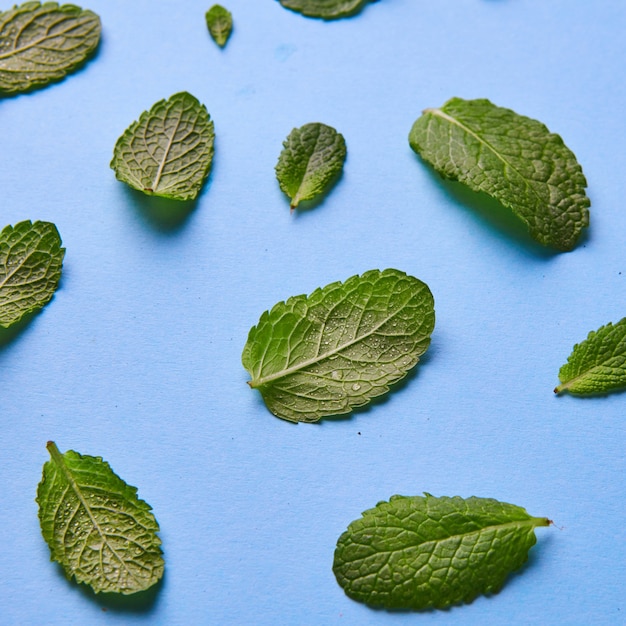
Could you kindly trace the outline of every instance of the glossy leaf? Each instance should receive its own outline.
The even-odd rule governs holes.
[[[260,391],[267,406],[274,415],[293,422],[314,422],[327,416],[347,413],[389,390],[389,386],[403,378],[428,348],[435,321],[433,296],[425,283],[398,270],[388,269],[383,271],[373,270],[350,278],[343,283],[336,282],[315,291],[310,296],[300,295],[279,303],[262,315],[258,324],[251,329],[242,357],[243,365],[251,376],[250,386]]]
[[[131,594],[148,589],[162,577],[164,566],[158,533],[159,527],[149,505],[137,497],[137,489],[126,484],[101,457],[83,456],[71,450],[61,454],[54,442],[47,442],[51,460],[44,464],[42,480],[38,487],[37,498],[42,533],[51,551],[51,559],[60,563],[68,577],[92,587],[95,592],[109,592]]]
[[[48,303],[52,298],[60,280],[65,249],[61,247],[61,239],[55,225],[51,223],[23,221],[13,226],[6,226],[0,234],[0,326],[7,328],[20,320],[23,316],[39,309]]]
[[[129,127],[117,141],[111,166],[115,171],[117,178],[134,188],[147,194],[178,200],[192,200],[197,197],[209,173],[213,156],[214,126],[205,107],[190,93],[182,92],[174,95],[167,100],[161,100]]]
[[[551,520],[529,516],[523,508],[485,498],[436,497],[427,494],[415,497],[393,496],[389,502],[380,502],[375,508],[365,511],[361,518],[351,523],[338,540],[333,567],[337,581],[351,598],[375,607],[420,610],[435,608],[442,609],[455,604],[472,602],[479,594],[498,593],[510,573],[520,568],[527,560],[528,551],[536,543],[535,528],[549,525]]]
[[[70,4],[62,5],[52,2],[27,2],[0,14],[0,94],[14,94],[45,86],[50,83],[61,79],[78,68],[93,54],[99,43],[101,31],[100,18],[94,13]]]
[[[232,14],[221,5],[214,5],[206,13],[206,19],[207,27],[211,36],[218,46],[223,48],[231,34],[233,25]]]
[[[566,364],[562,366],[559,372],[560,385],[555,388],[555,393],[567,392],[579,395],[589,395],[603,393],[626,388],[626,317],[615,324],[610,323],[595,331],[590,332],[586,340],[574,346],[573,350]]]
[[[540,122],[520,115],[508,109],[497,107],[487,100],[464,100],[454,97],[439,109],[427,109],[412,127],[409,138],[411,147],[443,177],[461,182],[474,191],[486,193],[514,212],[528,227],[532,237],[542,244],[563,251],[571,250],[576,244],[582,231],[589,223],[589,200],[585,192],[586,180],[574,155],[564,144],[560,136],[552,133]]]
[[[290,198],[292,210],[298,206],[300,202],[313,199],[327,190],[338,177],[342,171],[347,152],[344,137],[332,127],[319,123],[310,123],[299,128],[293,129],[283,144],[283,148],[276,166],[276,174],[282,191]]]

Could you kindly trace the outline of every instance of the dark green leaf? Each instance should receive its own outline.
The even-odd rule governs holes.
[[[427,494],[423,497],[393,496],[389,502],[381,502],[374,508],[364,512],[362,518],[352,522],[338,540],[333,567],[336,579],[349,597],[369,605],[391,609],[441,609],[455,604],[472,602],[479,594],[497,593],[510,573],[520,568],[527,560],[528,551],[536,542],[535,527],[550,525],[549,519],[531,517],[520,507],[486,498],[434,497]]]

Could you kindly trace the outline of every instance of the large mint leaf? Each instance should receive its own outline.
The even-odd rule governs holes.
[[[37,499],[42,533],[51,551],[51,559],[60,563],[68,577],[92,587],[95,592],[110,592],[130,594],[145,590],[155,584],[162,577],[164,566],[158,533],[159,527],[149,505],[137,497],[137,489],[128,485],[113,472],[109,465],[99,457],[83,456],[71,450],[61,454],[54,442],[48,442],[47,447],[52,459],[44,464],[42,480],[38,486]]]
[[[333,567],[337,581],[351,598],[369,605],[391,609],[441,609],[455,604],[472,602],[479,594],[495,593],[500,590],[507,576],[526,562],[528,551],[536,542],[534,528],[550,525],[549,519],[530,517],[523,508],[486,498],[434,497],[427,494],[423,497],[393,496],[389,502],[381,502],[375,508],[365,511],[361,518],[351,523],[338,540]]]
[[[205,106],[189,93],[181,92],[158,102],[127,129],[116,143],[111,166],[115,171],[117,178],[134,188],[147,194],[178,200],[192,200],[196,198],[210,170],[213,155],[214,127]]]
[[[373,398],[387,392],[390,385],[402,379],[428,348],[435,321],[433,297],[427,285],[415,278],[393,269],[373,270],[350,278],[343,283],[336,282],[315,291],[310,296],[300,295],[279,303],[262,315],[258,324],[251,329],[242,356],[243,365],[251,376],[250,386],[260,391],[267,406],[274,415],[293,422],[314,422],[326,416],[349,413],[353,408],[367,404]]]
[[[215,4],[206,12],[205,16],[207,27],[212,38],[218,46],[223,48],[226,44],[231,34],[233,25],[232,14],[222,6]]]
[[[17,322],[25,315],[41,308],[50,301],[57,287],[61,274],[65,249],[61,247],[61,239],[55,225],[51,223],[23,221],[13,226],[6,226],[0,234],[0,326],[7,328]]]
[[[328,189],[341,173],[347,153],[344,137],[333,128],[321,123],[310,123],[298,128],[293,129],[284,142],[282,151],[275,169],[281,189],[291,199],[291,209],[297,207],[300,202],[313,199]]]
[[[0,14],[0,94],[11,94],[28,91],[61,79],[82,65],[96,49],[100,40],[101,26],[99,17],[92,12],[69,4],[61,6],[53,2],[28,2]]]
[[[590,202],[585,193],[586,180],[574,155],[564,144],[560,136],[552,133],[540,122],[520,115],[508,109],[497,107],[487,100],[464,100],[454,97],[439,109],[427,109],[413,125],[409,138],[411,147],[440,174],[445,178],[459,181],[475,191],[488,194],[510,209],[528,226],[531,236],[542,244],[564,251],[571,250],[589,221],[588,209]]]
[[[575,345],[571,354],[566,364],[562,366],[559,372],[560,385],[555,388],[555,393],[561,393],[567,391],[574,394],[587,395],[609,392],[626,387],[626,317],[614,325],[610,323],[595,331],[591,331],[585,341]]]
[[[355,14],[365,6],[371,0],[279,0],[282,6],[302,14],[306,16],[327,19],[335,19],[349,16]]]

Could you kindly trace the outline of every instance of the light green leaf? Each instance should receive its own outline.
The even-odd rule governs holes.
[[[591,331],[585,341],[575,345],[567,363],[560,368],[559,375],[560,385],[555,388],[555,393],[561,393],[567,391],[574,394],[585,395],[604,393],[620,389],[626,388],[626,317],[614,325],[610,323],[595,331]]]
[[[433,296],[426,284],[397,270],[389,269],[383,271],[373,270],[350,278],[343,283],[336,282],[315,291],[310,296],[300,295],[276,304],[271,311],[263,313],[258,324],[251,329],[242,356],[243,365],[253,378],[248,385],[259,390],[269,410],[278,417],[295,422],[314,422],[326,416],[345,414],[387,392],[390,385],[402,379],[428,348],[435,321]]]
[[[42,480],[38,487],[37,498],[42,534],[51,551],[51,559],[61,564],[68,578],[87,584],[96,592],[110,592],[130,594],[148,589],[162,577],[164,567],[160,539],[156,534],[159,528],[149,505],[137,497],[137,489],[128,485],[118,477],[101,457],[83,456],[71,450],[61,454],[54,442],[48,442],[47,447],[52,459],[44,464]]]
[[[224,47],[232,31],[233,22],[231,13],[222,6],[216,4],[209,9],[206,14],[206,21],[209,32],[211,36],[218,46]]]
[[[337,179],[341,172],[346,158],[346,145],[343,136],[333,128],[320,123],[309,123],[292,131],[283,143],[283,148],[276,166],[276,173],[281,189],[291,199],[291,209],[296,208],[301,201],[311,200],[322,193]]]
[[[181,92],[158,102],[148,111],[141,114],[140,118],[129,127],[117,141],[111,166],[119,180],[144,193],[179,200],[192,200],[197,197],[209,173],[213,157],[214,127],[205,106],[189,93]]]
[[[586,180],[574,155],[564,144],[560,136],[552,133],[540,122],[517,114],[509,109],[497,107],[487,100],[464,100],[454,97],[439,109],[427,109],[413,125],[409,138],[411,147],[443,177],[461,182],[474,191],[486,193],[514,212],[528,227],[532,237],[542,244],[564,251],[571,250],[589,221],[588,209],[590,202],[585,193]]]
[[[362,518],[352,522],[338,540],[333,567],[337,581],[349,597],[372,606],[394,609],[424,610],[434,608],[442,609],[455,604],[472,602],[479,594],[497,593],[501,588],[507,576],[525,563],[530,549],[536,542],[534,528],[551,524],[549,519],[530,517],[523,508],[485,498],[436,497],[426,494],[417,497],[394,496],[387,502],[381,502],[374,508],[364,512]]]
[[[17,322],[25,315],[41,308],[51,300],[60,280],[65,249],[61,247],[61,239],[55,225],[51,223],[23,221],[13,226],[6,226],[0,234],[0,326],[6,328]]]
[[[99,17],[92,12],[70,4],[60,6],[54,2],[28,2],[0,14],[0,94],[14,94],[45,86],[61,79],[81,66],[97,48],[100,38],[101,26]]]
[[[328,20],[351,16],[355,14],[372,0],[279,0],[282,6],[302,14],[309,17],[323,18]]]

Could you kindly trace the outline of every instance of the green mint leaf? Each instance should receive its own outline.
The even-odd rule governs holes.
[[[209,32],[211,36],[218,46],[224,47],[232,31],[233,22],[231,13],[226,9],[220,5],[216,4],[209,9],[206,14],[206,21]]]
[[[562,366],[559,372],[560,385],[555,388],[555,393],[569,392],[578,395],[588,395],[608,392],[626,387],[626,317],[614,325],[610,323],[595,331],[590,332],[586,340],[574,346],[573,350],[566,364]]]
[[[464,100],[454,97],[439,109],[427,109],[414,124],[409,136],[410,146],[443,177],[461,182],[474,191],[486,193],[511,210],[526,224],[532,237],[542,244],[563,251],[571,250],[589,221],[588,209],[590,202],[585,193],[586,180],[574,155],[564,144],[560,136],[552,133],[540,122],[517,114],[509,109],[497,107],[487,100]]]
[[[342,170],[346,157],[346,145],[343,136],[333,128],[321,123],[311,123],[293,130],[282,144],[284,146],[275,169],[278,181],[282,190],[291,199],[291,208],[294,209],[302,201],[310,200],[322,193],[337,179]]]
[[[111,164],[119,180],[144,193],[177,200],[192,200],[197,197],[209,173],[213,157],[214,127],[205,106],[189,93],[181,92],[158,102],[127,129],[116,143]]]
[[[69,4],[61,6],[53,2],[27,2],[0,14],[0,94],[14,94],[45,86],[61,79],[81,66],[97,48],[101,31],[100,18],[94,13]]]
[[[148,589],[162,577],[164,566],[158,533],[159,528],[149,505],[137,497],[137,488],[128,485],[113,472],[109,465],[99,457],[83,456],[71,450],[61,454],[54,442],[48,442],[47,447],[52,459],[44,464],[42,480],[38,487],[37,498],[42,534],[51,551],[51,559],[60,563],[69,579],[73,577],[80,583],[88,584],[96,592],[110,592],[130,594]]]
[[[361,518],[351,523],[339,539],[334,557],[333,570],[338,582],[349,597],[372,606],[394,609],[424,610],[434,608],[442,609],[455,604],[472,602],[478,595],[499,592],[507,576],[525,563],[530,549],[536,542],[534,528],[551,524],[549,519],[530,517],[523,508],[485,498],[436,497],[426,494],[414,497],[396,496],[363,513]]]
[[[268,312],[263,313],[258,324],[251,329],[242,356],[243,365],[253,378],[248,384],[260,391],[267,407],[276,417],[295,422],[314,422],[328,416],[349,413],[353,408],[367,404],[373,398],[387,392],[390,385],[402,379],[428,348],[435,321],[433,297],[427,285],[415,278],[393,269],[373,270],[350,278],[343,283],[336,282],[316,290],[309,296],[299,295],[277,304]]]
[[[355,14],[363,8],[371,0],[279,0],[280,4],[284,7],[300,13],[306,16],[327,19],[334,19],[351,16]]]
[[[17,322],[25,315],[41,308],[51,300],[59,282],[65,250],[61,245],[61,239],[55,225],[51,223],[23,221],[13,226],[6,226],[0,233],[0,326],[6,328]]]

